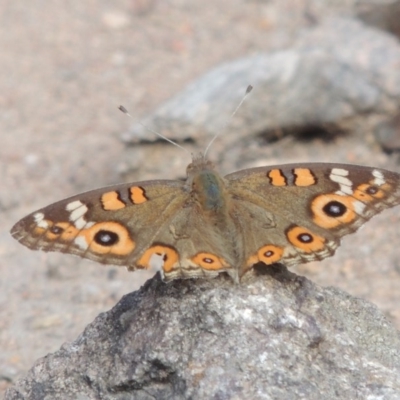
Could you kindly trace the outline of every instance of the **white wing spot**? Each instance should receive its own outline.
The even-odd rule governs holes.
[[[341,176],[333,175],[331,174],[330,176],[331,180],[332,180],[337,183],[341,186],[351,187],[352,185],[352,184],[351,180],[345,177]]]
[[[87,250],[89,246],[86,240],[83,236],[77,236],[74,240],[74,242],[77,246],[83,250]]]
[[[335,194],[342,196],[346,196],[354,194],[353,193],[353,191],[351,187],[343,186],[341,186],[341,190],[335,192]]]
[[[87,211],[88,211],[88,207],[82,203],[80,202],[73,202],[76,203],[81,203],[78,207],[73,209],[73,212],[72,209],[69,216],[69,220],[74,223],[75,227],[78,229],[83,229],[87,223],[87,221],[83,218]],[[70,203],[70,205],[72,204],[74,203]]]
[[[69,219],[73,222],[79,219],[85,215],[88,210],[87,206],[83,205],[80,206],[80,207],[74,210],[70,213]]]
[[[48,222],[44,220],[44,214],[42,213],[35,213],[33,217],[37,226],[41,228],[48,229],[49,227],[49,226]]]
[[[380,186],[386,183],[385,178],[384,180],[384,175],[378,170],[373,170],[372,173],[375,179],[374,180],[374,184]]]
[[[44,214],[43,213],[39,213],[39,212],[35,214],[34,215],[33,217],[36,223],[37,223],[41,222],[44,218]]]
[[[75,227],[80,230],[86,228],[88,228],[88,224],[86,220],[82,217],[79,218],[73,221]],[[71,217],[70,218],[71,220]]]
[[[349,173],[347,170],[337,168],[333,168],[329,177],[334,182],[338,183],[340,187],[340,190],[336,192],[336,194],[343,195],[349,195],[353,194],[352,185],[352,184],[351,180],[346,177]]]
[[[333,168],[331,171],[331,175],[346,176],[348,176],[349,172],[348,170],[337,168]]]
[[[354,210],[357,214],[361,215],[365,212],[364,211],[366,204],[359,201],[355,201],[353,202],[354,208]]]
[[[84,204],[80,201],[78,200],[67,204],[66,209],[68,211],[72,211],[78,208]]]

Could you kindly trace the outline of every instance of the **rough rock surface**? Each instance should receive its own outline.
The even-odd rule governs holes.
[[[155,277],[138,291],[127,295],[110,311],[99,315],[74,342],[65,345],[58,351],[38,361],[25,378],[7,392],[5,400],[81,399],[300,399],[400,399],[400,335],[375,306],[333,288],[323,289],[283,269],[274,268],[250,276],[239,286],[223,275],[213,280],[197,280],[175,281],[167,285]]]

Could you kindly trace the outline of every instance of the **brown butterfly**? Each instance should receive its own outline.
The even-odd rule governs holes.
[[[116,185],[91,191],[71,197],[34,212],[18,222],[11,230],[13,237],[31,249],[69,253],[107,264],[127,266],[129,270],[157,267],[165,280],[180,278],[213,277],[224,271],[237,281],[258,262],[268,265],[279,263],[290,266],[332,256],[339,245],[341,237],[355,231],[365,222],[384,209],[400,204],[400,175],[390,171],[353,165],[318,163],[278,165],[243,170],[223,177],[216,172],[212,163],[200,154],[187,168],[187,180],[155,180]]]

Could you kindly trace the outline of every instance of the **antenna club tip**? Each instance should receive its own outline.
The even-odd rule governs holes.
[[[252,91],[253,87],[252,85],[248,85],[246,90],[246,94],[248,94]]]
[[[121,104],[118,108],[120,111],[126,114],[128,114],[128,112],[126,108],[122,105]]]

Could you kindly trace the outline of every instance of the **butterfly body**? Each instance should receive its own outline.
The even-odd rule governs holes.
[[[117,185],[87,192],[53,204],[25,217],[12,228],[11,234],[28,248],[71,253],[106,264],[124,265],[131,270],[154,267],[159,269],[166,281],[178,278],[213,277],[224,271],[237,281],[258,262],[267,265],[278,263],[290,266],[332,256],[339,245],[341,237],[355,231],[365,222],[381,210],[400,204],[400,174],[375,168],[339,164],[311,163],[262,167],[244,170],[222,177],[210,162],[200,155],[187,167],[187,181],[157,180]]]

